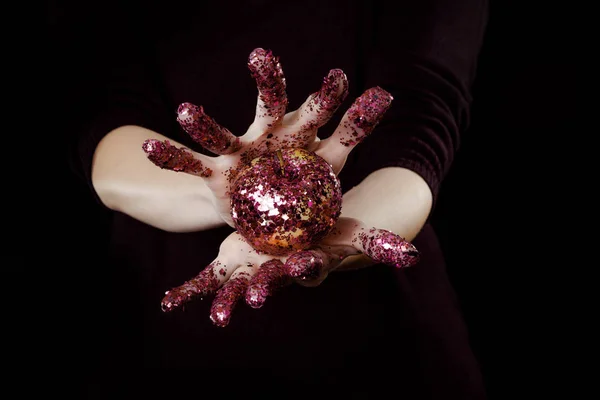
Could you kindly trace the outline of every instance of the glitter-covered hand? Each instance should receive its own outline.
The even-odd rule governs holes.
[[[228,325],[233,308],[243,296],[251,307],[259,308],[274,290],[294,281],[318,283],[351,255],[364,254],[376,262],[401,267],[414,265],[418,259],[418,251],[404,239],[388,231],[367,227],[357,219],[339,218],[341,212],[342,192],[337,178],[351,150],[373,131],[391,104],[393,96],[379,87],[368,89],[347,110],[337,128],[329,138],[320,141],[316,131],[328,122],[348,94],[348,80],[340,69],[331,70],[324,80],[320,90],[310,95],[300,108],[287,114],[286,82],[278,59],[269,51],[257,49],[250,54],[248,65],[259,89],[255,119],[245,134],[238,137],[206,115],[203,108],[189,103],[180,104],[178,111],[178,122],[194,141],[217,156],[211,157],[183,148],[177,148],[167,141],[151,140],[144,141],[143,149],[151,161],[159,167],[202,177],[212,193],[215,207],[225,222],[238,229],[223,242],[217,258],[195,278],[167,292],[162,303],[163,311],[171,311],[193,298],[215,294],[210,317],[217,326]]]
[[[269,51],[258,48],[249,55],[248,66],[258,86],[258,98],[255,119],[244,135],[238,137],[220,125],[205,113],[203,107],[187,103],[181,104],[177,110],[179,123],[195,142],[218,156],[213,157],[204,155],[188,149],[175,147],[170,142],[151,139],[144,142],[142,147],[151,161],[161,168],[192,174],[203,178],[213,194],[213,204],[225,222],[234,227],[230,211],[230,187],[241,169],[262,154],[284,148],[309,149],[325,159],[332,167],[336,175],[340,172],[350,151],[365,137],[371,133],[391,104],[392,96],[379,87],[369,89],[360,96],[347,111],[332,136],[324,140],[318,140],[317,130],[328,122],[348,94],[348,81],[342,70],[334,69],[324,78],[322,86],[318,92],[311,94],[297,110],[286,114],[287,104],[286,81],[278,58]]]
[[[162,310],[171,311],[197,297],[203,298],[214,295],[210,317],[215,325],[224,327],[229,323],[233,310],[242,298],[252,308],[260,308],[268,297],[280,288],[295,281],[304,282],[320,282],[332,271],[336,269],[346,257],[358,254],[365,254],[376,262],[401,268],[413,266],[418,262],[419,253],[413,245],[394,233],[384,230],[367,227],[356,219],[340,218],[331,233],[319,244],[309,249],[292,253],[289,257],[275,257],[255,251],[237,232],[232,233],[222,244],[217,258],[197,276],[182,285],[167,292],[162,302]]]

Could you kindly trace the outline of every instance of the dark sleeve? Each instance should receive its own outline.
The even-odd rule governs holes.
[[[74,171],[91,189],[98,202],[100,201],[91,184],[91,171],[93,156],[97,146],[104,136],[112,130],[124,125],[137,125],[165,134],[172,127],[173,111],[168,106],[160,86],[160,82],[154,50],[154,39],[147,24],[148,20],[133,2],[114,2],[108,1],[97,5],[93,12],[81,11],[74,11],[76,18],[78,13],[85,15],[85,25],[78,28],[80,46],[76,46],[85,59],[79,61],[84,77],[76,85],[84,86],[76,90],[72,105],[77,111],[79,120],[71,142],[71,164]]]
[[[432,190],[435,202],[441,182],[452,164],[456,152],[460,145],[462,135],[469,125],[469,110],[471,102],[471,88],[487,21],[487,0],[422,0],[418,1],[381,1],[372,3],[372,35],[365,35],[365,58],[364,87],[382,86],[394,96],[392,106],[372,135],[364,141],[358,155],[356,176],[358,182],[377,169],[392,166],[406,167],[421,175]]]

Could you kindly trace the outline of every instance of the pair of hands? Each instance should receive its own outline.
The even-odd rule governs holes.
[[[318,129],[328,122],[348,94],[348,80],[340,69],[331,70],[324,80],[320,90],[310,95],[297,110],[287,113],[286,81],[279,60],[269,51],[257,49],[250,54],[248,65],[259,91],[255,119],[245,134],[238,137],[205,114],[203,108],[186,102],[180,105],[178,111],[178,122],[195,142],[219,156],[211,157],[183,148],[177,148],[166,141],[148,140],[142,145],[149,159],[159,167],[199,176],[212,191],[214,208],[228,225],[234,226],[230,211],[229,191],[239,170],[259,155],[285,147],[302,148],[316,153],[331,165],[336,175],[341,171],[350,151],[373,131],[391,104],[392,96],[379,87],[368,89],[347,110],[335,132],[328,139],[320,140],[317,135]],[[211,310],[211,319],[217,326],[226,326],[237,303],[243,298],[251,307],[258,308],[278,289],[293,282],[311,286],[318,284],[347,257],[363,253],[375,262],[402,267],[414,265],[418,260],[418,253],[414,246],[391,232],[365,226],[361,221],[342,217],[323,241],[310,249],[294,253],[286,257],[276,257],[256,252],[236,231],[227,237],[221,245],[217,258],[196,277],[167,292],[162,302],[163,311],[170,311],[195,298],[215,294]]]

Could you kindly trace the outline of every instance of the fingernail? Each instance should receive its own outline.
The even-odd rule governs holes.
[[[206,130],[208,123],[210,123],[202,107],[187,102],[179,105],[177,112],[177,120],[182,128],[195,140],[203,140],[204,138],[203,131]]]
[[[249,58],[249,64],[253,64],[255,65],[258,63],[262,63],[267,56],[267,55],[272,52],[266,50],[262,48],[256,48],[250,53]]]
[[[199,113],[203,113],[203,111],[202,107],[192,104],[194,103],[185,102],[180,104],[177,110],[178,118],[179,119],[184,119],[192,117],[197,114]]]
[[[261,77],[265,78],[275,78],[279,80],[282,80],[285,85],[285,80],[280,62],[279,61],[279,57],[274,56],[271,50],[266,50],[261,48],[257,48],[251,52],[248,60],[248,64],[250,69],[253,74],[260,74]]]
[[[298,279],[307,280],[317,278],[320,274],[324,264],[322,259],[319,255],[312,251],[300,251],[290,256],[286,262],[285,266],[287,274],[292,277]]]
[[[260,285],[256,285],[249,288],[246,293],[245,300],[247,304],[253,308],[257,309],[262,307],[268,296],[268,292],[270,292],[267,286]]]
[[[214,325],[221,327],[225,327],[229,324],[231,316],[231,310],[226,307],[227,306],[220,304],[212,306],[211,311],[210,318]]]
[[[324,78],[322,86],[315,96],[315,104],[320,106],[321,110],[326,110],[330,113],[333,113],[345,99],[348,93],[348,82],[345,73],[340,69],[334,69],[329,72],[329,74]]]
[[[379,123],[391,105],[393,98],[390,93],[379,87],[375,87],[367,90],[355,101],[349,109],[347,114],[348,118],[360,131],[354,130],[349,137],[341,138],[341,143],[346,146],[351,146],[360,143],[364,138],[370,134]]]
[[[365,253],[375,261],[381,263],[399,268],[411,267],[418,263],[421,255],[414,245],[398,235],[386,230],[378,229],[373,228],[367,232],[361,232],[358,236]]]
[[[251,52],[248,61],[248,66],[252,75],[257,81],[259,88],[267,84],[267,79],[270,79],[268,83],[274,83],[273,79],[277,77],[275,69],[276,59],[271,51],[260,48],[257,48]]]
[[[170,144],[168,140],[162,141],[155,139],[148,139],[142,144],[142,148],[147,155],[149,160],[162,169],[167,169],[179,172],[184,172],[209,178],[212,174],[211,168],[205,168],[201,161],[197,159],[188,150],[178,148]]]
[[[307,125],[302,127],[301,131],[314,129],[322,126],[326,124],[348,95],[348,84],[347,77],[341,69],[332,69],[324,79],[320,90],[313,95],[312,103],[309,110],[313,111],[316,106],[318,109],[316,120]]]

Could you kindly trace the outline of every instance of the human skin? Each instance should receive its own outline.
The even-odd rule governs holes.
[[[255,120],[244,135],[237,137],[206,115],[201,107],[184,102],[178,109],[178,119],[183,129],[198,143],[219,156],[209,157],[187,149],[158,133],[136,126],[123,126],[107,134],[97,147],[93,161],[92,180],[99,197],[107,207],[122,212],[150,225],[169,231],[182,232],[208,229],[225,224],[232,225],[228,192],[239,165],[275,147],[296,147],[310,150],[327,160],[336,174],[340,172],[349,153],[365,137],[371,133],[391,103],[391,96],[381,88],[372,88],[359,97],[345,114],[339,126],[329,139],[319,140],[317,130],[326,123],[346,96],[348,85],[345,75],[339,70],[332,70],[326,78],[320,91],[311,95],[299,109],[286,114],[285,79],[279,63],[271,53],[258,48],[249,58],[250,69],[257,82],[259,93]],[[248,251],[250,246],[235,232],[223,242],[218,257],[195,278],[168,292],[163,301],[163,309],[170,310],[199,294],[216,293],[210,318],[218,325],[225,326],[237,301],[245,296],[247,304],[257,308],[278,288],[295,281],[308,286],[320,284],[330,271],[368,266],[376,262],[397,263],[396,267],[411,266],[417,258],[409,242],[421,229],[431,210],[432,195],[428,186],[420,176],[408,169],[393,167],[375,171],[343,196],[342,215],[332,234],[307,252],[289,257],[280,257]],[[358,239],[360,234],[370,237],[384,237],[388,247],[397,249],[395,255],[378,259],[378,248],[367,249]]]

